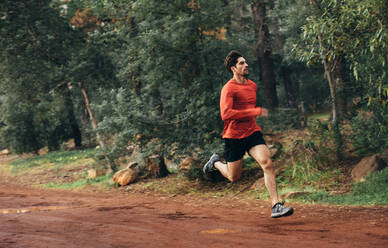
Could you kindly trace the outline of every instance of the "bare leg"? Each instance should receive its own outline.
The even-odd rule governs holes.
[[[240,160],[232,162],[227,162],[229,163],[225,164],[219,161],[215,162],[214,166],[220,171],[223,176],[232,182],[234,182],[238,180],[241,176],[242,168],[242,159],[240,159]]]
[[[253,147],[249,150],[249,154],[259,163],[262,168],[264,172],[264,179],[265,185],[269,193],[271,199],[272,205],[272,206],[279,202],[276,182],[276,178],[272,164],[272,161],[270,157],[270,152],[267,146],[265,145],[258,145]]]

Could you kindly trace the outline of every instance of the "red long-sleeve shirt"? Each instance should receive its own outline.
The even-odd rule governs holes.
[[[220,103],[221,117],[224,122],[223,138],[230,138],[239,139],[247,137],[256,131],[260,131],[262,130],[256,123],[255,117],[261,115],[262,107],[255,107],[256,103],[256,97],[257,85],[253,81],[249,80],[244,84],[239,84],[232,78],[224,85],[221,92]]]

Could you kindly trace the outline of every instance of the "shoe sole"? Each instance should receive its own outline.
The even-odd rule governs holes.
[[[277,218],[289,216],[293,214],[293,208],[291,208],[287,211],[282,213],[274,214],[276,215],[272,214],[271,215],[272,218]]]
[[[209,168],[212,164],[213,155],[209,160],[204,166],[203,169],[203,173],[207,176],[211,170],[211,168]]]
[[[205,164],[203,168],[203,173],[206,175],[208,175],[210,171],[210,169],[208,168],[210,164],[209,162]]]

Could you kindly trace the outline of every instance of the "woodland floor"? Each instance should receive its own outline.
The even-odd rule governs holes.
[[[88,191],[61,190],[32,188],[29,181],[17,182],[12,177],[0,172],[0,248],[67,247],[94,247],[251,247],[388,247],[388,207],[349,207],[329,205],[312,205],[292,204],[295,210],[292,216],[276,219],[270,219],[270,202],[250,199],[215,197],[205,197],[189,195],[167,195],[143,192],[127,192],[122,190]]]

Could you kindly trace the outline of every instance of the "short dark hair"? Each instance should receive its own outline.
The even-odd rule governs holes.
[[[236,65],[237,63],[238,58],[242,57],[241,53],[235,50],[231,50],[227,56],[226,55],[225,61],[224,63],[227,70],[228,71],[233,74],[231,67]]]

